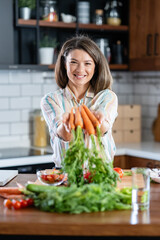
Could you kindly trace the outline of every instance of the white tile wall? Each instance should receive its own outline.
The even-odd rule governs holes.
[[[58,88],[54,79],[54,72],[36,72],[12,70],[8,71],[1,70],[0,73],[0,147],[8,146],[8,144],[29,145],[33,134],[32,114],[35,109],[40,108],[40,100],[45,94]],[[141,104],[142,108],[142,139],[146,141],[153,140],[152,127],[153,122],[157,115],[157,108],[160,101],[160,72],[112,72],[114,81],[113,84],[113,89],[118,96],[119,104]]]

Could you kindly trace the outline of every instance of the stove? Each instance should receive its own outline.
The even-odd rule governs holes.
[[[4,159],[5,161],[5,159],[16,158],[26,157],[33,156],[39,156],[51,154],[51,151],[44,149],[29,148],[25,147],[18,147],[14,148],[10,148],[0,149],[0,159]]]
[[[52,159],[52,150],[50,149],[44,148],[46,149],[41,149],[30,147],[17,147],[13,148],[8,148],[0,149],[0,169],[13,169],[18,170],[19,173],[36,173],[36,171],[43,169],[49,169],[54,167],[55,165]]]

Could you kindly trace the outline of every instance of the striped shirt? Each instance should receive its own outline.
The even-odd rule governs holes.
[[[65,151],[69,148],[69,143],[58,137],[57,132],[57,127],[61,122],[63,113],[70,112],[72,107],[77,105],[74,95],[70,89],[67,87],[64,89],[60,89],[49,93],[44,96],[41,101],[41,106],[42,112],[49,129],[50,137],[50,141],[53,151],[53,160],[56,167],[61,167],[61,162],[64,156]],[[118,102],[116,94],[112,91],[108,89],[103,90],[95,96],[94,95],[93,89],[89,88],[89,89],[86,93],[85,98],[81,100],[80,105],[84,99],[83,103],[87,105],[88,108],[94,111],[101,111],[105,114],[105,118],[106,118],[109,124],[109,129],[106,134],[102,138],[102,142],[104,146],[107,157],[107,161],[112,162],[115,154],[116,149],[114,141],[112,135],[112,126],[117,116],[117,112]],[[88,135],[85,135],[85,143],[89,148],[91,141]]]

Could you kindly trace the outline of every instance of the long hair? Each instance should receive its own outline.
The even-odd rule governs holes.
[[[95,65],[95,72],[90,82],[90,83],[94,90],[95,95],[102,90],[107,89],[107,88],[111,89],[112,82],[112,78],[107,61],[105,57],[102,53],[101,51],[94,41],[93,41],[88,37],[81,35],[83,36],[77,36],[70,39],[65,42],[62,47],[58,56],[58,57],[55,68],[55,77],[57,84],[60,88],[65,88],[68,83],[68,79],[67,74],[65,67],[66,57],[68,56],[69,52],[76,49],[83,50],[89,54],[94,61]]]

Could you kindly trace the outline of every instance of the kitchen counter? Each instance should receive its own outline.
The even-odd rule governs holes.
[[[160,161],[160,143],[158,142],[141,142],[139,143],[133,143],[117,144],[117,147],[116,156],[125,155],[132,156],[136,157],[149,159],[156,160]]]
[[[139,143],[133,143],[117,144],[116,148],[117,146],[116,156],[126,155],[131,156],[149,159],[156,160],[160,161],[160,143],[154,142],[141,142]],[[39,164],[53,163],[52,156],[52,152],[51,148],[48,148],[47,151],[49,152],[51,152],[46,155],[43,155],[44,148],[43,150],[42,148],[42,155],[38,156],[34,156],[22,157],[16,158],[0,159],[0,168],[16,166]]]
[[[77,236],[82,237],[87,236],[98,237],[103,236],[107,237],[112,236],[116,237],[121,236],[127,236],[127,239],[132,236],[149,236],[153,238],[155,236],[160,236],[160,220],[159,216],[160,202],[160,184],[151,183],[151,188],[150,209],[145,211],[138,212],[129,210],[114,211],[91,213],[85,213],[77,215],[67,214],[51,213],[43,212],[39,210],[32,207],[24,209],[17,210],[11,210],[3,208],[3,200],[4,199],[0,198],[0,238],[2,235],[5,239],[9,239],[9,234],[11,238],[15,235],[32,235],[32,239],[34,239],[33,235],[34,236],[40,235],[53,236],[61,236],[63,240],[65,236],[72,236],[68,239],[76,239]],[[16,181],[24,185],[28,180],[32,181],[36,181],[36,175],[32,174],[20,174],[10,182],[7,186],[16,186]]]

